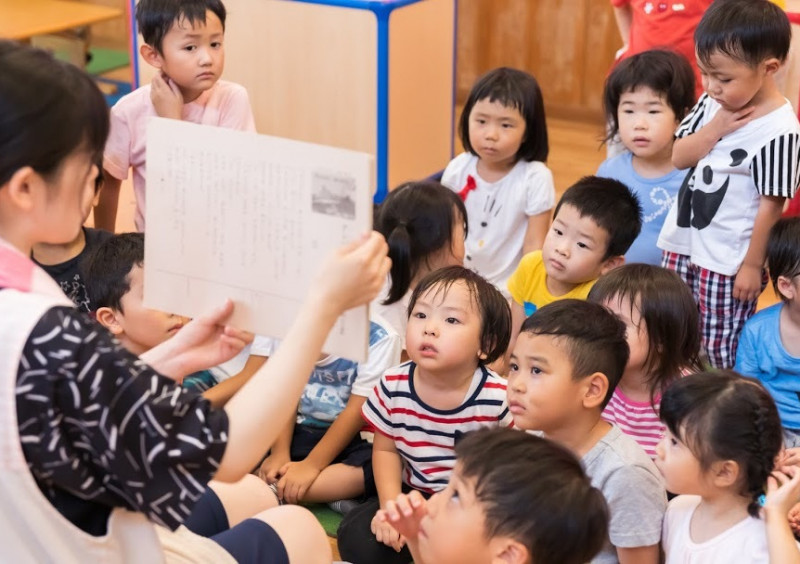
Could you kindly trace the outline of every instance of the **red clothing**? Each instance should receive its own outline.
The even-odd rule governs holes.
[[[704,12],[711,4],[713,0],[610,0],[614,7],[630,6],[632,11],[631,30],[627,50],[621,59],[653,48],[667,48],[678,52],[686,57],[695,71],[697,98],[702,94],[703,88],[696,62],[694,40],[694,31]]]

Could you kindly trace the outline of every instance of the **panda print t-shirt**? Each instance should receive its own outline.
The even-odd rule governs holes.
[[[658,248],[688,256],[693,264],[722,275],[732,276],[737,273],[748,249],[761,196],[793,197],[800,180],[800,125],[788,100],[784,105],[752,121],[721,139],[688,173],[668,214],[658,240]],[[675,136],[681,138],[694,133],[711,121],[721,106],[705,94],[679,126]]]

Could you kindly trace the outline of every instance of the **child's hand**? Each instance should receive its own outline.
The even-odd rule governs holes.
[[[278,497],[287,503],[296,504],[302,501],[308,489],[320,474],[321,470],[304,460],[299,462],[287,462],[280,470],[281,477],[277,483]]]
[[[710,126],[715,128],[715,134],[720,138],[726,136],[752,121],[755,108],[754,106],[749,106],[737,111],[731,111],[724,108],[720,108],[706,127]]]
[[[391,500],[386,503],[383,509],[378,512],[376,516],[380,521],[388,523],[406,539],[416,539],[419,534],[421,520],[427,513],[427,501],[418,491],[414,490],[407,494],[400,494],[395,500]]]
[[[792,448],[787,448],[782,451],[780,459],[780,464],[776,463],[776,467],[785,466],[800,466],[800,447],[790,447]]]
[[[271,453],[262,463],[258,471],[258,476],[268,484],[275,484],[282,476],[281,470],[290,460],[289,453]]]
[[[388,247],[382,235],[374,231],[370,234],[337,250],[327,258],[316,279],[316,284],[312,285],[314,296],[318,301],[319,307],[331,311],[337,315],[343,311],[369,302],[376,296],[385,282],[392,261],[387,257]]]
[[[371,530],[375,535],[377,540],[394,549],[398,552],[400,552],[405,544],[405,538],[395,529],[388,523],[379,518],[381,511],[378,511],[371,521]]]
[[[751,301],[757,299],[761,292],[762,268],[743,263],[735,277],[733,292],[733,298],[742,301]]]
[[[181,120],[183,107],[183,96],[178,86],[167,76],[160,72],[154,76],[151,85],[151,101],[155,109],[156,113],[159,117]]]
[[[764,509],[768,517],[772,515],[779,518],[786,518],[800,500],[800,469],[793,466],[783,466],[780,471],[774,470],[767,481],[767,494]]]

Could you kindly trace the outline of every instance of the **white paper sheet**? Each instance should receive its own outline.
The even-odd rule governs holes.
[[[232,324],[259,334],[284,338],[307,292],[323,258],[333,249],[369,230],[372,224],[373,156],[363,153],[174,120],[154,118],[148,123],[144,302],[147,307],[195,317],[231,298],[237,304]],[[369,324],[366,306],[346,312],[337,322],[324,347],[325,352],[358,361],[366,360]]]

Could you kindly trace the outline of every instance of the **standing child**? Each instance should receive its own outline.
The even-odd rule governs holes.
[[[566,449],[546,439],[508,429],[486,428],[467,434],[455,447],[456,465],[447,488],[426,500],[419,492],[413,491],[388,502],[381,512],[381,520],[389,523],[406,538],[415,564],[484,564],[488,562],[511,564],[555,563],[562,564],[584,564],[601,550],[607,533],[608,520],[607,507],[601,492],[592,487],[577,458]]]
[[[371,304],[372,310],[385,320],[405,340],[409,299],[418,282],[430,272],[446,266],[462,266],[464,259],[464,241],[468,231],[467,214],[463,201],[454,193],[437,182],[422,181],[406,183],[392,190],[376,212],[375,229],[384,236],[389,246],[389,253],[392,263],[390,275],[384,288],[377,299]]]
[[[757,313],[744,326],[737,350],[736,370],[745,375],[759,379],[772,396],[777,405],[784,431],[784,443],[786,448],[800,447],[800,405],[797,400],[800,389],[800,218],[785,218],[777,222],[771,231],[767,248],[767,257],[770,274],[775,292],[782,302]]]
[[[604,91],[604,105],[607,121],[610,125],[607,142],[618,136],[627,151],[608,159],[600,165],[596,175],[617,180],[628,186],[638,197],[643,209],[642,230],[626,254],[624,259],[629,263],[640,262],[657,265],[661,263],[661,252],[657,247],[656,242],[667,213],[675,200],[686,172],[675,168],[671,160],[674,130],[695,102],[692,70],[685,58],[671,51],[653,50],[638,54],[626,59],[617,65],[606,80]]]
[[[739,334],[745,322],[755,311],[757,300],[766,283],[765,256],[768,232],[780,217],[785,199],[793,195],[800,181],[800,126],[789,102],[779,93],[774,76],[788,54],[792,30],[784,12],[767,0],[716,0],[703,16],[695,35],[698,58],[706,92],[678,129],[673,150],[673,162],[678,169],[692,167],[668,215],[657,244],[664,252],[663,265],[677,272],[689,286],[700,308],[702,341],[711,364],[717,368],[733,367]]]
[[[362,410],[364,418],[376,429],[372,463],[379,498],[366,503],[346,515],[337,533],[342,559],[358,564],[409,562],[411,557],[403,537],[389,524],[377,516],[380,507],[403,492],[414,489],[429,495],[446,488],[455,464],[454,445],[463,433],[487,426],[509,426],[512,420],[505,399],[505,380],[485,367],[502,355],[508,344],[510,329],[510,314],[507,302],[495,287],[472,271],[463,267],[453,266],[434,271],[419,282],[411,298],[406,338],[407,351],[411,361],[387,371],[373,390]]]
[[[545,164],[549,149],[543,100],[540,88],[534,77],[524,72],[508,68],[498,68],[481,77],[470,92],[459,121],[459,136],[466,151],[451,161],[443,172],[442,183],[459,194],[464,201],[472,228],[466,239],[465,266],[476,271],[506,294],[506,282],[524,254],[542,248],[555,198],[552,174]]]
[[[756,381],[727,370],[693,374],[676,382],[666,390],[661,402],[661,416],[669,431],[657,449],[656,464],[664,477],[669,491],[680,495],[671,501],[665,516],[662,541],[667,564],[691,562],[748,564],[769,562],[765,524],[759,516],[761,497],[781,447],[781,425],[777,410],[767,391]]]
[[[111,128],[104,155],[105,183],[95,210],[95,226],[114,232],[121,181],[127,178],[129,167],[133,172],[133,183],[136,202],[135,224],[138,231],[145,230],[146,131],[148,118],[155,116],[248,131],[256,131],[247,91],[240,85],[220,80],[224,65],[224,37],[226,9],[220,0],[139,0],[136,9],[136,21],[144,42],[140,50],[143,59],[158,70],[151,83],[120,99],[111,110]]]
[[[512,354],[508,382],[508,403],[516,426],[527,431],[536,431],[566,447],[580,458],[593,485],[601,490],[609,506],[610,520],[608,531],[609,541],[592,563],[657,564],[663,516],[666,506],[666,493],[656,467],[637,442],[601,418],[602,411],[609,401],[626,365],[629,354],[624,324],[604,306],[590,302],[571,299],[550,303],[525,320]]]
[[[687,287],[675,273],[659,267],[643,264],[631,264],[620,267],[601,277],[589,293],[589,300],[606,306],[625,323],[630,355],[621,379],[603,413],[603,418],[636,440],[651,458],[655,458],[655,447],[663,437],[664,429],[658,414],[661,395],[666,388],[684,372],[703,370],[700,361],[700,343],[697,307]]]

